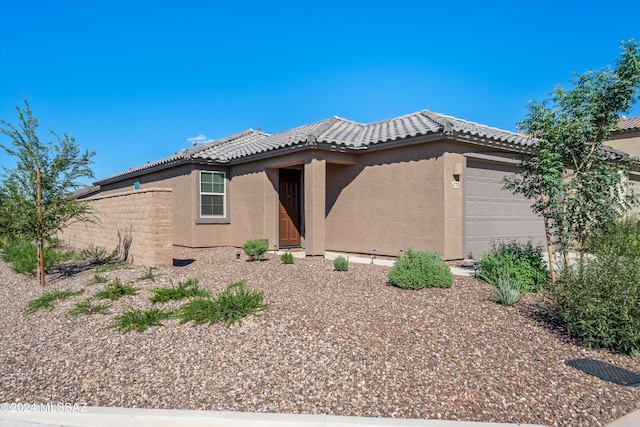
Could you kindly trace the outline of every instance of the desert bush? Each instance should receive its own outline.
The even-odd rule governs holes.
[[[291,252],[286,252],[288,253],[283,253],[280,258],[281,262],[284,264],[294,264],[294,258]]]
[[[46,292],[40,297],[30,301],[27,304],[24,311],[28,314],[33,313],[37,311],[42,308],[45,308],[50,310],[54,308],[53,302],[59,300],[66,299],[70,297],[82,294],[84,291],[84,289],[78,291],[66,290],[57,290]]]
[[[638,252],[627,249],[640,237],[640,227],[625,221],[610,224],[590,237],[590,247],[595,253],[594,257],[585,258],[583,265],[576,265],[564,270],[557,285],[550,288],[550,294],[554,304],[552,312],[565,326],[569,333],[576,338],[586,347],[603,347],[626,353],[635,354],[640,353],[640,258]]]
[[[99,313],[103,314],[107,312],[109,306],[101,304],[92,304],[90,299],[85,299],[76,303],[72,309],[67,312],[67,316],[71,317],[76,316],[83,314],[94,314]]]
[[[500,279],[500,275],[508,275],[510,281],[519,283],[521,287],[521,292],[537,292],[546,281],[548,270],[542,255],[542,247],[533,245],[531,241],[526,243],[522,243],[515,241],[505,242],[493,242],[490,251],[479,260],[478,267],[478,277],[494,285],[499,280],[507,280],[506,278]]]
[[[136,278],[136,281],[141,281],[150,280],[154,282],[155,282],[156,276],[154,272],[157,269],[154,267],[148,267],[145,273],[140,276]]]
[[[96,273],[87,281],[86,285],[90,285],[106,283],[108,282],[108,278],[107,278]]]
[[[90,263],[100,265],[109,263],[115,261],[115,253],[106,249],[107,248],[91,244],[86,248],[81,249],[79,254],[81,258],[90,262]]]
[[[244,252],[246,253],[250,260],[250,261],[263,260],[268,250],[268,244],[266,240],[262,239],[251,239],[253,240],[248,240],[244,243],[243,248]]]
[[[192,297],[208,297],[211,295],[210,291],[199,288],[198,284],[200,279],[192,278],[184,282],[179,282],[177,286],[173,286],[170,288],[157,288],[152,290],[153,296],[149,299],[153,304],[158,303],[165,303],[171,301],[179,300]]]
[[[145,310],[130,308],[121,314],[115,317],[111,327],[125,334],[131,331],[144,332],[149,326],[163,326],[162,321],[173,317],[174,313],[170,311],[163,310],[156,308]]]
[[[193,322],[194,326],[205,324],[213,324],[223,320],[227,328],[237,322],[241,324],[243,318],[251,314],[255,315],[269,307],[263,301],[264,293],[261,291],[246,289],[244,280],[236,283],[231,284],[213,300],[208,298],[197,298],[181,306],[176,316],[184,323]]]
[[[627,257],[635,257],[640,256],[640,221],[632,218],[625,219],[605,224],[596,229],[586,240],[586,249],[591,253],[598,255],[611,255]]]
[[[446,288],[451,287],[453,280],[453,275],[448,265],[446,264],[441,255],[435,252],[425,252],[409,248],[402,254],[398,257],[394,265],[389,272],[388,279],[390,284],[406,289],[418,289],[434,287]]]
[[[498,277],[495,283],[491,283],[494,289],[494,296],[497,302],[506,306],[511,306],[515,304],[520,300],[522,285],[508,272],[502,272]]]
[[[125,284],[121,283],[119,279],[115,278],[112,282],[106,285],[103,290],[96,293],[95,296],[96,299],[108,299],[112,301],[119,300],[121,297],[135,295],[137,294],[137,289],[129,284]]]
[[[1,249],[2,255],[2,259],[9,264],[11,269],[20,274],[35,274],[38,267],[38,248],[36,244],[28,241],[8,241],[3,244]],[[63,251],[52,245],[44,245],[44,251],[45,269],[49,269],[54,266],[74,257],[74,251]]]
[[[344,257],[340,255],[340,256],[336,257],[333,262],[334,269],[337,271],[347,271],[348,269],[348,260]]]

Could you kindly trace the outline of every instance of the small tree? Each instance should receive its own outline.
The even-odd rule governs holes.
[[[42,143],[37,133],[38,119],[34,117],[26,98],[23,108],[17,107],[19,123],[17,127],[2,120],[0,131],[9,137],[11,144],[0,144],[7,154],[16,158],[16,165],[14,169],[3,168],[4,174],[0,183],[0,222],[4,227],[5,238],[20,240],[35,241],[51,240],[65,225],[74,220],[93,220],[91,206],[68,196],[70,192],[83,187],[80,179],[94,177],[90,166],[95,152],[81,152],[74,138],[65,134],[61,136],[50,130],[55,140]],[[41,170],[42,213],[41,224],[39,224],[37,182],[37,169]]]
[[[621,43],[622,53],[617,61],[615,69],[605,68],[598,71],[589,71],[577,77],[572,88],[567,90],[560,86],[543,103],[531,102],[527,116],[521,123],[522,129],[539,142],[532,148],[532,156],[520,162],[520,175],[505,179],[505,187],[534,201],[532,208],[544,219],[552,279],[555,283],[552,252],[552,245],[559,245],[566,268],[568,264],[567,250],[576,249],[582,253],[587,236],[594,226],[607,222],[621,215],[638,201],[635,197],[624,190],[629,165],[624,162],[612,163],[611,152],[606,149],[603,143],[616,128],[618,116],[629,111],[637,99],[640,80],[640,48],[634,39]]]

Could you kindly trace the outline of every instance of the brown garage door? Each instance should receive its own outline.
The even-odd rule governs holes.
[[[522,242],[532,240],[536,243],[544,241],[544,228],[542,219],[533,213],[530,207],[531,201],[519,195],[515,196],[509,191],[503,189],[503,177],[517,172],[517,165],[497,163],[476,159],[468,158],[465,174],[464,232],[465,254],[476,259],[489,249],[492,240],[511,240],[515,239]]]

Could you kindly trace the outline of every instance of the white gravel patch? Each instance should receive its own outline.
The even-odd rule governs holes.
[[[527,295],[512,309],[493,302],[489,286],[471,277],[456,277],[452,288],[406,291],[386,285],[389,267],[352,263],[347,272],[334,272],[331,260],[297,258],[294,265],[284,265],[271,252],[263,262],[235,261],[235,248],[197,249],[176,248],[175,257],[181,266],[163,267],[156,271],[156,281],[137,282],[138,294],[113,303],[108,315],[95,314],[70,318],[64,314],[78,301],[94,294],[104,285],[85,285],[96,271],[89,269],[66,276],[49,275],[47,289],[86,289],[85,294],[58,302],[53,310],[22,314],[26,303],[42,294],[36,279],[12,273],[6,264],[0,263],[0,323],[3,333],[0,351],[0,402],[47,403],[85,403],[91,406],[108,406],[321,414],[544,424],[550,426],[602,426],[640,407],[640,388],[617,386],[564,365],[566,359],[590,357],[640,373],[640,359],[601,350],[584,350],[547,321],[543,313],[544,301],[540,295]],[[110,328],[113,317],[128,307],[150,308],[150,289],[197,277],[201,286],[216,292],[233,282],[245,279],[249,287],[263,290],[270,309],[227,330],[223,325],[192,327],[171,319],[144,332],[123,335]],[[111,279],[132,280],[146,272],[142,266],[102,273]]]

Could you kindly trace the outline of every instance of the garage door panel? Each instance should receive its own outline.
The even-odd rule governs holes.
[[[516,216],[515,213],[517,209],[517,206],[512,205],[514,204],[503,203],[502,206],[502,215],[505,217],[512,219]]]
[[[465,254],[477,258],[489,249],[493,240],[516,240],[524,242],[532,239],[536,244],[544,241],[544,231],[542,219],[532,212],[530,206],[532,202],[519,195],[514,195],[509,191],[503,189],[503,177],[517,173],[517,167],[513,165],[501,164],[473,159],[467,159],[467,166],[465,172],[465,230],[464,234]]]

